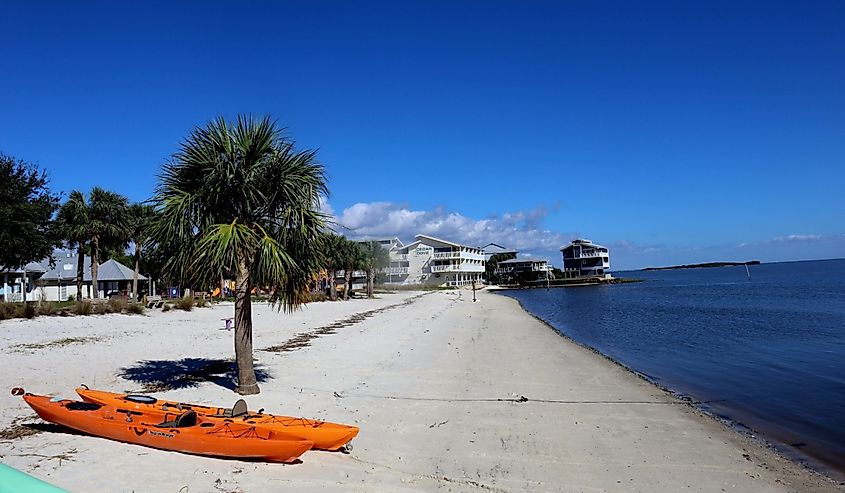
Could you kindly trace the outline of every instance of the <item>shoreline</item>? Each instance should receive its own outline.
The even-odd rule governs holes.
[[[350,454],[307,451],[300,464],[289,466],[184,455],[52,430],[0,441],[2,462],[71,491],[89,491],[94,484],[110,484],[113,491],[197,492],[294,490],[393,491],[659,491],[827,491],[844,490],[827,478],[803,468],[748,440],[691,406],[598,353],[563,337],[511,299],[482,289],[475,304],[468,290],[383,294],[380,299],[317,303],[293,314],[279,314],[264,305],[254,305],[255,348],[287,348],[281,352],[255,351],[262,392],[247,399],[251,408],[352,424],[362,428]],[[210,364],[232,358],[232,333],[221,329],[220,319],[231,305],[184,312],[153,312],[143,317],[120,315],[0,322],[0,345],[14,371],[0,377],[0,386],[21,386],[35,392],[70,396],[79,382],[107,390],[138,390],[164,382],[169,386],[155,395],[175,400],[226,405],[237,399],[224,373],[206,374]],[[0,430],[33,429],[25,425],[39,422],[20,400],[9,397],[0,413]],[[72,337],[84,342],[38,349],[39,344]],[[320,328],[344,321],[349,322],[329,333]],[[31,345],[11,353],[10,346]],[[302,337],[320,331],[319,337]]]
[[[788,444],[767,437],[771,433],[761,432],[743,422],[726,415],[721,415],[705,407],[702,403],[659,382],[655,377],[639,371],[587,344],[581,342],[562,332],[549,322],[525,308],[521,301],[515,298],[510,298],[517,303],[524,312],[546,326],[556,334],[571,343],[579,346],[620,367],[678,400],[688,405],[703,416],[723,425],[726,429],[766,449],[801,468],[841,485],[845,484],[845,472],[837,470],[823,462],[819,459],[788,446]]]

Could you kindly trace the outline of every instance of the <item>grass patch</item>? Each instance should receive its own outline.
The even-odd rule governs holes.
[[[197,298],[195,301],[195,306],[199,308],[203,308],[208,306],[210,304],[208,300],[204,298]]]
[[[143,314],[145,310],[145,306],[140,303],[129,303],[126,307],[126,312],[129,314],[135,314],[139,315]]]
[[[91,302],[86,300],[81,300],[83,301],[78,301],[74,304],[73,309],[73,313],[77,315],[90,315],[93,310],[93,306]]]
[[[327,301],[331,298],[322,292],[316,292],[314,293],[309,293],[309,297],[308,302],[322,302]]]
[[[195,305],[195,298],[191,295],[183,297],[175,302],[175,308],[177,308],[186,311],[191,311]]]
[[[162,312],[168,312],[172,310],[173,305],[169,303],[165,303],[162,308]]]

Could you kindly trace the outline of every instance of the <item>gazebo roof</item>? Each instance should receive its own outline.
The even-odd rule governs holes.
[[[98,272],[98,281],[118,281],[131,280],[133,279],[134,271],[113,259],[111,259],[99,265]],[[85,275],[85,280],[91,281],[90,270]],[[141,281],[145,281],[148,279],[139,273],[138,278]]]

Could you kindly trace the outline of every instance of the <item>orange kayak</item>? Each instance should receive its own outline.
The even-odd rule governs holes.
[[[312,447],[313,442],[275,431],[225,420],[207,420],[190,410],[179,413],[148,413],[124,407],[69,400],[56,400],[46,396],[24,393],[24,389],[16,388],[12,390],[13,395],[22,395],[27,404],[44,420],[96,436],[161,449],[201,455],[247,459],[258,459],[273,462],[292,462]]]
[[[235,423],[248,425],[277,432],[282,432],[314,443],[313,448],[332,451],[340,449],[355,437],[359,431],[358,427],[304,418],[267,414],[260,412],[247,411],[246,403],[241,400],[232,408],[223,408],[167,401],[144,395],[121,394],[79,387],[76,391],[84,401],[122,407],[149,413],[173,413],[182,410],[193,410],[204,419],[214,423],[228,420]]]

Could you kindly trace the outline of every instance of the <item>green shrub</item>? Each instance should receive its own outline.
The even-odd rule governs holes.
[[[195,302],[195,306],[201,308],[208,306],[209,304],[208,300],[204,298],[197,298]]]
[[[33,303],[19,303],[17,307],[16,314],[16,318],[25,318],[30,319],[34,318],[37,314],[37,306]]]
[[[110,313],[114,313],[109,303],[98,302],[93,304],[93,313],[99,315],[107,314]]]
[[[320,302],[327,301],[329,298],[325,293],[321,292],[315,292],[309,294],[309,302]]]
[[[89,315],[93,312],[93,307],[90,301],[84,300],[76,302],[73,308],[73,312],[77,315]]]
[[[173,305],[169,303],[165,303],[162,308],[162,311],[165,312],[171,311]]]
[[[126,309],[127,313],[132,314],[137,314],[139,315],[144,313],[145,309],[144,305],[140,303],[129,303],[126,307]]]
[[[109,311],[113,313],[121,313],[127,307],[127,303],[124,299],[120,298],[111,298],[108,302]]]
[[[185,311],[191,311],[195,304],[195,300],[192,295],[188,295],[176,301],[175,306],[176,308],[181,309]]]
[[[56,312],[56,307],[54,303],[47,301],[48,302],[43,302],[39,305],[37,309],[38,315],[54,315]]]
[[[3,302],[0,305],[0,320],[3,320],[13,318],[15,310],[15,306],[11,303]]]

